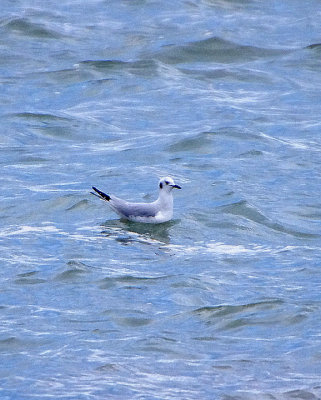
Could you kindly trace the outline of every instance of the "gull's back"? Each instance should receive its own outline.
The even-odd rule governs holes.
[[[133,221],[144,222],[149,222],[144,220],[150,218],[155,218],[158,212],[160,211],[156,201],[152,203],[138,203],[128,202],[124,200],[112,195],[110,199],[109,203],[115,212],[122,217]]]

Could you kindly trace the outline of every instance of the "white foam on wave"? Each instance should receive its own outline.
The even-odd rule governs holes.
[[[189,246],[174,244],[165,245],[169,249],[176,253],[180,253],[188,255],[204,254],[207,253],[214,254],[220,256],[257,256],[263,254],[270,253],[271,255],[275,255],[280,253],[298,250],[302,250],[303,248],[302,246],[280,246],[272,247],[259,245],[254,243],[247,246],[241,245],[236,245],[228,244],[220,242],[211,241],[207,243],[203,242],[196,243],[195,245]],[[309,247],[304,246],[304,251],[305,250],[316,250]]]
[[[192,246],[176,245],[168,245],[168,247],[176,252],[179,252],[187,254],[211,253],[219,255],[238,255],[242,254],[244,255],[257,254],[257,249],[253,248],[248,248],[242,245],[229,245],[224,243],[218,242],[212,242],[206,243],[202,242]]]
[[[4,237],[20,235],[28,234],[33,233],[61,233],[61,230],[54,226],[54,225],[32,226],[26,225],[23,225],[19,226],[12,226],[8,228],[4,229],[0,231],[0,237]]]

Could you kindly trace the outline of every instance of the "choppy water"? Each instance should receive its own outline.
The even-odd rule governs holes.
[[[321,397],[321,264],[320,194],[321,180],[321,63],[320,1],[258,1],[219,0],[187,1],[14,1],[1,1],[0,38],[1,122],[0,151],[1,178],[0,219],[0,398],[5,399],[224,399],[316,399]],[[159,176],[171,174],[184,190],[175,193],[175,219],[170,223],[152,226],[119,221],[104,203],[89,194],[92,185],[126,198],[153,201]]]

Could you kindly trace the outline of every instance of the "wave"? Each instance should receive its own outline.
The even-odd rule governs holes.
[[[126,71],[131,73],[135,75],[140,75],[146,77],[157,74],[157,63],[150,59],[143,59],[135,61],[125,61],[114,59],[107,59],[105,60],[85,60],[79,62],[79,66],[88,69],[94,69],[94,70],[106,73],[107,72],[122,72]]]
[[[275,222],[271,220],[254,207],[249,204],[244,200],[242,200],[228,205],[221,206],[221,210],[225,213],[237,215],[246,218],[246,219],[264,226],[275,231],[284,233],[295,237],[302,238],[319,238],[321,235],[307,232],[303,232],[289,226],[286,226],[278,222]]]
[[[181,45],[169,45],[163,48],[155,57],[163,62],[172,64],[194,62],[210,62],[231,63],[243,61],[249,61],[261,58],[283,55],[289,52],[289,50],[283,49],[270,49],[247,45],[243,45],[219,38],[220,37],[212,37],[212,38],[191,42]]]
[[[59,39],[65,36],[58,32],[57,31],[47,27],[45,25],[33,22],[26,18],[12,18],[1,22],[2,27],[9,31],[25,36],[42,39]]]

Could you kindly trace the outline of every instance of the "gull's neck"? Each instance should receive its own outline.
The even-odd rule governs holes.
[[[172,209],[173,207],[173,196],[171,191],[169,192],[164,191],[166,190],[160,190],[158,199],[157,200],[157,201],[161,206],[165,208]]]

